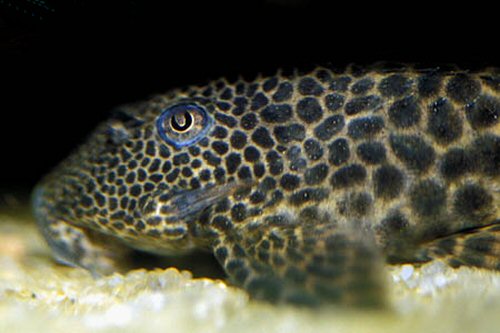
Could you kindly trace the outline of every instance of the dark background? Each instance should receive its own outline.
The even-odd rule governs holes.
[[[383,5],[378,1],[367,4],[361,2],[289,0],[177,1],[76,0],[54,1],[46,0],[47,9],[26,1],[4,0],[0,2],[0,194],[20,190],[25,192],[45,173],[74,148],[97,123],[106,117],[110,108],[119,104],[138,100],[156,92],[161,92],[173,87],[228,75],[272,70],[278,67],[330,61],[339,65],[353,62],[368,64],[379,61],[417,62],[431,65],[453,63],[465,67],[499,66],[498,28],[497,9],[477,3],[456,4],[439,7],[438,1],[428,4],[418,1],[405,1]]]

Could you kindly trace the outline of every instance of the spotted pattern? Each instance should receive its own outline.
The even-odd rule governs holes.
[[[312,295],[342,299],[342,296],[317,276],[332,277],[348,269],[337,262],[356,259],[355,253],[372,253],[341,231],[343,226],[362,225],[372,231],[375,246],[392,262],[422,261],[416,253],[406,253],[416,247],[405,247],[411,235],[417,243],[493,224],[498,217],[500,174],[500,89],[498,71],[469,72],[351,67],[343,70],[328,67],[309,68],[302,71],[281,70],[269,77],[239,78],[229,83],[225,78],[200,86],[192,86],[153,97],[148,101],[120,107],[97,128],[89,140],[42,181],[35,192],[35,211],[43,233],[58,256],[94,271],[110,268],[95,258],[104,255],[91,233],[113,235],[132,246],[162,254],[180,253],[196,248],[212,250],[234,283],[246,288],[253,296],[274,300],[285,294],[295,299],[307,300],[286,290],[288,283],[297,286],[311,277]],[[204,109],[213,124],[204,137],[187,147],[173,147],[159,137],[155,123],[159,113],[175,103],[192,103]],[[443,240],[437,248],[449,254],[456,242]],[[337,249],[338,257],[325,260],[327,254],[319,249]],[[477,248],[482,242],[479,235],[469,241],[468,246]],[[330,260],[345,268],[337,271],[324,264]],[[461,253],[461,262],[471,257]],[[72,232],[62,233],[61,228],[70,228]]]

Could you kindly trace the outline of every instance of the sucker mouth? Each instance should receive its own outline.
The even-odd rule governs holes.
[[[203,210],[216,203],[223,198],[233,195],[236,191],[253,186],[254,182],[247,181],[243,182],[234,182],[222,185],[216,185],[209,187],[200,188],[193,190],[181,190],[174,192],[170,199],[161,206],[161,214],[169,216],[165,219],[170,222],[176,222],[188,219],[201,213]]]

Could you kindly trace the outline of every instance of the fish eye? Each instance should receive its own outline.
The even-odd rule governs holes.
[[[194,144],[204,137],[213,123],[212,119],[204,108],[196,104],[192,104],[177,104],[164,109],[156,121],[157,130],[161,139],[167,143],[172,145],[177,148],[180,148]]]

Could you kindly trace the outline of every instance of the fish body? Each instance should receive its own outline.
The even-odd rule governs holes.
[[[180,254],[199,249],[213,252],[232,282],[246,289],[252,296],[270,301],[307,304],[340,303],[378,305],[383,302],[383,263],[420,263],[440,258],[454,267],[463,265],[500,270],[500,226],[499,213],[500,187],[500,74],[496,69],[473,72],[460,70],[420,69],[408,66],[394,68],[350,66],[342,71],[325,65],[306,70],[281,70],[274,74],[250,79],[220,80],[170,91],[141,102],[120,107],[70,156],[40,182],[33,194],[34,210],[40,229],[60,261],[88,269],[97,274],[113,272],[128,246],[166,255]]]

